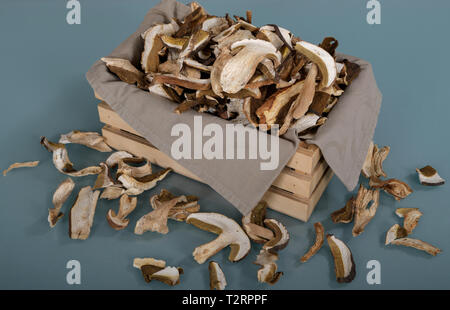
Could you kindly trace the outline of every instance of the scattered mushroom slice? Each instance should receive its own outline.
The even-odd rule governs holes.
[[[172,168],[167,168],[155,173],[142,177],[138,178],[134,178],[128,175],[124,174],[120,175],[118,179],[123,185],[127,189],[126,193],[130,195],[138,195],[145,191],[149,190],[154,187],[155,187],[157,183],[166,177],[168,173],[172,171]]]
[[[272,230],[274,234],[274,238],[264,244],[263,249],[264,249],[271,253],[274,253],[285,248],[289,241],[290,237],[288,232],[285,226],[278,221],[274,219],[265,219],[264,222],[265,226]]]
[[[166,234],[170,231],[167,225],[167,222],[170,210],[179,202],[183,200],[183,196],[173,198],[169,200],[160,199],[162,193],[159,195],[155,195],[150,198],[150,204],[154,210],[140,218],[137,222],[135,228],[134,233],[140,235],[147,231],[157,232],[162,234]]]
[[[166,267],[166,262],[162,260],[158,260],[153,258],[135,258],[133,262],[134,267],[141,270],[144,280],[148,283],[153,280],[157,280],[169,285],[172,286],[179,284],[179,278],[180,274],[183,274],[183,269],[179,267]]]
[[[177,197],[171,193],[167,190],[163,189],[158,196],[158,201],[165,202],[173,199],[178,197],[178,201],[175,206],[170,209],[168,214],[168,218],[181,222],[185,221],[188,216],[193,213],[199,212],[200,206],[198,203],[198,197],[192,195],[184,196],[184,195]],[[155,207],[155,204],[152,204],[152,207]]]
[[[100,191],[96,191],[94,192],[90,186],[88,186],[81,189],[79,193],[76,201],[72,207],[70,211],[69,226],[69,234],[70,238],[75,239],[79,239],[84,240],[88,238],[90,233],[91,228],[93,223],[96,207]]]
[[[354,225],[352,231],[352,236],[357,236],[361,234],[364,230],[365,226],[370,222],[375,215],[379,204],[379,191],[367,189],[361,184],[356,198],[354,204],[355,211],[354,218]],[[367,205],[372,201],[373,201],[369,208]]]
[[[194,259],[200,264],[204,263],[209,258],[217,253],[221,250],[229,245],[231,249],[228,259],[233,262],[236,262],[244,258],[249,252],[251,247],[249,238],[247,236],[240,226],[233,220],[221,214],[215,213],[195,213],[190,215],[186,220],[186,222],[204,230],[210,231],[219,235],[215,240],[200,246],[195,249],[193,253]]]
[[[321,81],[319,85],[319,90],[331,86],[335,80],[337,75],[337,70],[335,61],[333,57],[326,51],[322,48],[316,45],[309,43],[305,41],[300,41],[295,45],[295,49],[300,53],[304,55],[318,66],[319,70],[321,74]]]
[[[391,243],[392,241],[397,239],[406,237],[408,234],[408,232],[403,227],[398,224],[395,224],[389,229],[386,235],[386,239],[385,243],[386,245]]]
[[[340,209],[336,211],[331,214],[331,218],[334,223],[349,223],[353,221],[354,214],[355,208],[355,198],[351,197],[347,202],[344,208]]]
[[[53,154],[53,162],[58,171],[67,175],[75,177],[79,177],[88,175],[97,174],[101,173],[102,168],[98,166],[94,166],[85,168],[79,171],[73,168],[73,165],[69,158],[65,145],[60,143],[55,143],[48,141],[45,137],[41,137],[41,143],[47,150]]]
[[[110,187],[115,185],[115,184],[110,174],[110,170],[108,166],[104,163],[99,163],[100,167],[102,168],[102,172],[98,175],[95,183],[93,189],[97,189]]]
[[[141,64],[143,69],[145,73],[156,72],[158,68],[159,62],[159,57],[158,52],[163,48],[163,44],[159,36],[166,35],[171,35],[175,33],[179,28],[175,21],[170,22],[172,23],[166,24],[158,24],[151,27],[142,34],[142,37],[145,41],[144,45],[144,49],[142,53],[141,60]]]
[[[224,290],[227,285],[226,279],[224,274],[220,266],[217,262],[213,261],[212,260],[209,264],[210,285],[210,289],[212,290],[216,289],[217,290]]]
[[[336,277],[338,283],[349,283],[355,278],[356,274],[356,270],[355,265],[352,254],[350,250],[346,244],[342,241],[338,239],[332,234],[327,234],[327,241],[334,259]]]
[[[121,159],[134,157],[133,155],[125,151],[116,151],[109,156],[106,161],[106,164],[111,168],[117,165]]]
[[[275,263],[278,259],[278,254],[274,253],[271,253],[264,249],[262,249],[258,255],[254,264],[261,266],[262,267],[258,270],[257,277],[259,282],[263,283],[267,283],[272,285],[276,283],[280,278],[283,274],[283,272],[277,272],[277,264]]]
[[[119,211],[118,211],[117,215],[111,208],[108,212],[106,216],[108,222],[110,226],[116,230],[122,230],[128,226],[129,220],[125,218],[136,208],[137,202],[137,197],[130,197],[125,194],[120,197]]]
[[[401,245],[414,248],[420,250],[424,251],[431,255],[435,256],[440,253],[442,253],[440,249],[430,244],[420,240],[405,237],[405,238],[396,239],[391,241],[390,244],[397,245]]]
[[[122,196],[122,195],[125,191],[125,189],[119,186],[113,186],[105,188],[100,196],[100,199],[104,199],[113,200],[118,198]]]
[[[60,138],[59,143],[66,144],[72,143],[84,145],[90,148],[97,150],[101,152],[111,152],[112,150],[105,142],[105,138],[96,132],[83,132],[75,130],[67,134],[63,134]]]
[[[258,65],[264,58],[268,58],[274,61],[275,65],[278,66],[281,60],[281,55],[271,43],[261,40],[253,40],[245,39],[232,44],[231,49],[236,49],[242,47],[242,49],[225,64],[220,76],[220,83],[223,90],[228,93],[235,93],[244,88],[255,72]]]
[[[150,162],[149,161],[142,158],[125,158],[120,160],[118,165],[117,172],[117,176],[120,176],[121,174],[125,174],[130,176],[134,178],[139,178],[143,177],[152,173],[152,166]],[[145,163],[143,165],[139,166],[128,165],[133,163],[137,164],[141,163]]]
[[[242,225],[249,238],[254,241],[258,243],[265,243],[274,238],[274,234],[271,230],[264,227],[264,222],[266,213],[267,205],[266,201],[260,201],[249,213],[242,218]]]
[[[369,178],[374,176],[378,178],[379,176],[387,177],[386,173],[383,170],[382,166],[383,162],[387,157],[390,151],[390,147],[386,146],[380,149],[371,141],[367,155],[362,168],[362,172],[365,177]]]
[[[68,178],[62,182],[58,187],[55,192],[53,196],[52,202],[54,207],[49,209],[48,220],[50,227],[54,227],[59,219],[63,217],[64,214],[60,211],[63,205],[70,195],[74,189],[75,185],[71,178]]]
[[[324,229],[323,225],[319,222],[313,224],[316,232],[316,238],[314,243],[305,255],[301,258],[301,262],[303,262],[303,263],[307,261],[318,252],[323,245],[325,237],[324,233]]]
[[[433,186],[437,186],[445,184],[445,180],[439,176],[438,172],[432,167],[428,165],[420,169],[416,169],[417,172],[419,177],[420,182],[422,185]]]
[[[8,172],[9,172],[14,169],[28,167],[36,167],[39,163],[39,161],[32,161],[28,162],[23,162],[11,164],[7,169],[3,171],[3,176],[6,176]]]
[[[369,184],[371,187],[383,189],[385,192],[393,196],[396,200],[400,200],[405,198],[412,193],[412,189],[406,183],[396,179],[392,179],[386,180],[384,181],[377,178],[376,178],[371,177],[370,180]]]
[[[181,75],[177,76],[173,74],[158,74],[154,76],[153,81],[155,83],[167,84],[176,85],[190,89],[199,90],[208,90],[211,86],[211,79],[202,79],[186,77]]]
[[[152,258],[135,258],[133,261],[133,267],[138,268],[136,269],[141,269],[142,266],[147,265],[151,265],[157,268],[163,269],[166,267],[166,263],[164,260],[160,260]]]
[[[119,79],[129,84],[137,84],[137,88],[138,87],[142,89],[146,89],[147,84],[144,73],[140,71],[133,65],[132,65],[130,61],[126,59],[104,57],[100,59],[106,64],[106,65],[111,72],[117,75]]]
[[[397,208],[395,212],[395,214],[401,218],[404,218],[407,214],[408,213],[412,211],[417,211],[420,209],[416,208]]]
[[[404,221],[403,226],[408,234],[411,234],[417,225],[419,221],[419,220],[423,214],[423,213],[418,210],[410,210],[412,211],[406,213],[404,217]]]

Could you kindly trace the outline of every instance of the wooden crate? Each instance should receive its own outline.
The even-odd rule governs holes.
[[[269,207],[275,210],[301,220],[307,221],[325,189],[333,176],[332,172],[321,155],[320,150],[314,145],[309,145],[302,142],[296,153],[288,163],[263,197],[268,203]],[[195,180],[202,182],[202,180],[170,157],[159,150],[137,132],[128,124],[103,101],[98,106],[100,121],[105,124],[102,130],[103,135],[110,146],[118,150],[125,150],[137,156],[144,157],[153,163],[161,167],[171,167],[175,172]]]

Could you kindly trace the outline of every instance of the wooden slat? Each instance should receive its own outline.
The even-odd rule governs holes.
[[[292,158],[287,164],[288,167],[296,170],[297,172],[308,175],[312,175],[318,163],[322,156],[320,151],[318,147],[314,145],[310,145],[305,143],[301,143],[297,151]],[[122,129],[129,132],[140,136],[140,134],[129,125],[115,112],[111,108],[107,103],[102,102],[98,104],[99,117],[101,122],[116,128]]]

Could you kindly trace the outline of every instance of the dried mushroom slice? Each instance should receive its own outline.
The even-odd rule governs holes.
[[[240,226],[233,220],[221,214],[215,213],[195,213],[190,215],[186,220],[186,222],[199,228],[219,235],[216,239],[208,243],[202,245],[196,248],[193,253],[194,259],[200,264],[204,263],[209,258],[217,253],[225,247],[230,246],[231,250],[228,259],[232,262],[236,262],[243,259],[249,252],[251,248],[250,240]]]
[[[344,208],[340,209],[336,211],[331,214],[331,218],[334,223],[349,223],[353,221],[354,214],[355,210],[355,198],[351,197],[347,202]]]
[[[143,177],[152,173],[152,167],[151,162],[145,159],[141,158],[126,158],[119,160],[117,171],[117,176],[124,174],[128,175],[134,178],[139,178]],[[134,166],[130,164],[144,164],[140,166]]]
[[[144,280],[148,283],[153,280],[157,280],[162,282],[171,286],[179,284],[179,278],[180,274],[183,274],[183,269],[179,267],[166,267],[166,262],[162,260],[158,260],[153,258],[135,258],[133,262],[133,267],[141,270]]]
[[[317,65],[321,74],[321,81],[318,88],[321,90],[331,86],[335,80],[337,76],[337,70],[335,61],[333,57],[326,51],[322,48],[316,45],[309,43],[305,41],[299,41],[295,46],[296,51],[300,53],[305,56]]]
[[[354,204],[355,211],[354,216],[354,226],[352,230],[352,235],[357,236],[361,234],[364,230],[365,226],[370,222],[375,215],[379,204],[379,191],[367,189],[361,184]],[[369,208],[367,205],[372,201],[373,201]]]
[[[69,237],[72,239],[79,239],[84,240],[88,238],[90,233],[94,218],[97,203],[100,192],[99,190],[94,192],[90,186],[88,186],[81,189],[77,197],[77,199],[70,211],[69,222]]]
[[[126,193],[130,195],[138,195],[145,191],[149,190],[156,186],[157,183],[165,178],[172,170],[171,168],[167,168],[158,172],[142,177],[138,178],[134,178],[128,175],[124,174],[120,175],[118,179],[123,185],[127,189]]]
[[[223,90],[220,81],[220,77],[223,69],[228,62],[232,57],[229,50],[228,49],[224,49],[216,59],[213,65],[211,72],[211,87],[214,93],[215,94],[221,98],[223,98]]]
[[[215,36],[229,27],[227,20],[224,17],[210,16],[204,20],[201,27],[201,30],[206,31],[212,36]]]
[[[281,55],[271,43],[261,40],[253,40],[245,39],[232,44],[231,48],[232,50],[240,48],[242,49],[226,63],[220,75],[220,83],[223,91],[233,94],[244,88],[254,74],[258,65],[264,58],[268,58],[272,60],[277,67],[281,60]]]
[[[330,103],[330,100],[334,100],[331,96],[330,94],[324,92],[316,91],[313,100],[309,108],[310,111],[318,115],[322,115],[326,110]]]
[[[119,186],[113,186],[105,188],[100,196],[100,199],[105,199],[112,200],[117,199],[122,196],[123,192],[124,194],[126,190],[123,188]]]
[[[143,89],[147,89],[147,82],[144,73],[138,70],[128,59],[112,58],[104,57],[100,59],[106,64],[106,65],[111,72],[118,76],[120,80],[129,84],[136,84],[139,88]]]
[[[339,79],[341,79],[343,84],[347,86],[351,84],[354,79],[358,76],[361,71],[361,67],[357,64],[351,62],[346,59],[343,61],[344,65],[343,70],[341,70],[340,76],[343,76]]]
[[[248,30],[243,29],[239,29],[234,33],[229,36],[226,37],[219,41],[217,45],[216,51],[219,52],[219,57],[222,52],[226,50],[230,50],[232,45],[236,42],[246,39],[255,39],[255,36]]]
[[[131,154],[125,151],[117,151],[113,153],[105,160],[106,164],[111,168],[115,167],[119,162],[122,159],[127,158],[131,158],[135,157]]]
[[[300,261],[304,263],[306,262],[320,250],[323,245],[325,237],[324,233],[324,229],[323,225],[319,222],[315,223],[314,222],[314,226],[316,234],[316,238],[314,243],[305,255],[301,257]]]
[[[53,154],[53,163],[57,170],[64,174],[69,175],[75,177],[79,177],[88,175],[97,174],[101,173],[102,169],[101,167],[97,166],[88,167],[81,170],[77,170],[73,168],[73,165],[69,158],[65,145],[60,143],[55,143],[48,141],[46,137],[41,137],[41,143],[47,150]]]
[[[224,290],[227,285],[226,279],[224,274],[220,266],[217,262],[213,261],[211,261],[208,266],[210,278],[210,289],[213,290]]]
[[[316,80],[318,73],[318,69],[317,65],[313,64],[309,70],[304,83],[305,83],[302,91],[292,105],[295,105],[295,109],[293,113],[293,118],[298,119],[304,115],[305,115],[313,101],[315,93]]]
[[[139,269],[141,269],[142,266],[147,265],[151,265],[160,270],[164,269],[166,266],[166,262],[163,260],[161,260],[153,258],[135,258],[133,261],[133,267]]]
[[[23,162],[11,164],[7,169],[3,171],[3,176],[6,176],[8,172],[9,172],[14,169],[28,167],[36,167],[39,163],[39,161],[33,161],[29,162]]]
[[[84,145],[90,148],[97,150],[101,152],[111,152],[112,150],[105,142],[105,138],[96,132],[85,132],[74,130],[67,134],[63,134],[60,138],[59,143],[64,144],[68,144],[72,143]]]
[[[49,209],[48,221],[51,228],[55,226],[58,220],[63,217],[64,214],[60,211],[63,205],[70,195],[74,189],[75,185],[71,178],[68,178],[59,185],[54,193],[52,201],[54,207]]]
[[[267,203],[264,201],[260,201],[249,213],[242,218],[242,225],[249,238],[254,241],[258,243],[265,243],[274,238],[274,234],[271,230],[264,227],[264,223],[267,207]]]
[[[426,242],[416,239],[409,238],[405,237],[405,238],[396,239],[391,241],[390,244],[395,245],[400,245],[414,248],[425,252],[433,256],[435,256],[440,253],[442,253],[440,249]]]
[[[437,186],[445,184],[445,180],[439,176],[438,172],[432,167],[428,165],[420,169],[416,169],[417,172],[419,177],[420,182],[422,185],[433,186]]]
[[[188,42],[188,38],[183,37],[181,38],[176,38],[172,36],[168,35],[163,35],[159,38],[161,38],[163,44],[169,48],[172,48],[181,51],[183,47]]]
[[[108,166],[104,163],[99,164],[102,169],[101,173],[99,174],[98,175],[95,183],[93,189],[97,189],[110,187],[116,185],[113,179],[110,174],[110,170]]]
[[[400,200],[405,198],[413,192],[409,185],[402,181],[395,179],[384,180],[386,181],[371,177],[369,184],[371,187],[383,189],[385,192],[393,196],[396,200]]]
[[[156,72],[158,68],[159,62],[159,54],[158,54],[163,47],[163,44],[161,38],[162,35],[173,35],[180,27],[173,21],[168,24],[158,24],[151,27],[142,34],[142,37],[145,41],[144,45],[144,49],[142,53],[141,60],[142,69],[143,69],[145,73]]]
[[[158,74],[154,76],[153,81],[155,83],[175,85],[190,89],[197,90],[208,90],[211,86],[211,80],[207,79],[193,78],[180,75],[168,74]]]
[[[407,215],[406,214],[412,211],[417,211],[420,209],[416,208],[397,208],[395,212],[395,213],[398,217],[403,218]]]
[[[417,225],[423,213],[418,210],[410,210],[412,211],[406,213],[404,217],[404,221],[403,226],[409,235],[410,235]]]
[[[397,239],[406,237],[408,234],[408,233],[405,228],[404,228],[397,224],[395,224],[389,229],[386,235],[385,245],[386,243],[386,245]]]
[[[342,241],[338,239],[332,234],[327,234],[327,241],[334,259],[336,277],[338,283],[349,283],[355,278],[356,274],[356,270],[355,265],[352,254],[350,250],[346,244]]]
[[[288,232],[285,226],[278,221],[274,219],[265,219],[264,222],[265,226],[272,230],[274,234],[274,238],[264,244],[263,249],[264,249],[271,253],[275,253],[280,250],[284,249],[288,244],[290,237]]]
[[[325,37],[320,45],[318,46],[325,50],[333,57],[335,56],[335,52],[338,46],[339,46],[339,42],[333,37],[326,37],[326,39]]]
[[[291,127],[293,129],[300,135],[304,132],[309,129],[311,129],[319,125],[319,121],[321,117],[313,113],[308,113],[296,121]]]
[[[208,16],[206,10],[198,4],[197,3],[195,7],[190,14],[185,17],[183,22],[178,30],[175,34],[176,37],[182,37],[191,34],[193,30],[198,28],[206,19]]]
[[[122,230],[128,226],[129,220],[125,218],[136,208],[137,202],[137,197],[130,197],[125,194],[121,196],[119,204],[119,210],[117,214],[111,208],[108,212],[106,216],[108,222],[110,226],[116,230]]]
[[[178,198],[176,205],[169,210],[168,218],[181,222],[185,221],[188,216],[193,213],[199,212],[200,206],[198,203],[198,197],[191,195],[184,195],[177,197],[165,189],[162,189],[160,193],[156,199],[160,202],[165,202],[173,199]],[[155,207],[155,204],[152,204],[152,207]]]
[[[267,283],[272,285],[276,283],[280,278],[283,274],[283,272],[277,272],[277,264],[275,263],[278,259],[278,254],[269,252],[266,250],[262,249],[258,255],[254,264],[261,266],[257,274],[258,282],[263,283]]]
[[[382,164],[387,157],[390,151],[390,147],[386,146],[380,149],[371,141],[367,155],[363,165],[362,170],[363,175],[367,178],[374,177],[381,177],[379,176],[387,177],[386,173],[383,170]]]

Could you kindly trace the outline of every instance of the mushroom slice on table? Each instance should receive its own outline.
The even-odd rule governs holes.
[[[261,249],[258,255],[254,264],[261,266],[257,273],[258,282],[271,284],[272,285],[276,283],[280,278],[283,274],[283,272],[277,272],[278,267],[276,263],[278,259],[278,254],[274,253],[271,253],[265,249]]]
[[[315,223],[314,222],[314,226],[316,234],[316,238],[314,243],[305,255],[301,257],[301,262],[304,262],[303,263],[307,261],[319,251],[323,245],[325,237],[323,225],[319,222]]]
[[[39,163],[39,161],[32,161],[28,162],[20,162],[12,164],[5,170],[3,172],[3,176],[6,176],[8,172],[9,172],[14,169],[28,167],[36,167]]]
[[[391,243],[394,240],[402,238],[407,237],[408,233],[405,228],[399,225],[400,224],[395,224],[389,229],[386,235],[385,245],[386,243],[386,245]]]
[[[331,234],[327,234],[327,241],[334,259],[336,278],[338,283],[347,283],[352,281],[355,277],[356,273],[356,269],[352,254],[350,250],[346,244]]]
[[[445,184],[445,180],[439,176],[438,172],[432,167],[428,165],[420,169],[416,169],[417,172],[419,177],[420,182],[422,185],[433,186],[437,186]]]
[[[393,196],[396,200],[400,200],[405,198],[413,192],[413,191],[409,186],[409,185],[402,181],[395,179],[391,179],[383,181],[378,178],[372,177],[370,179],[369,185],[374,188],[378,188],[382,189],[387,193]]]
[[[412,209],[404,215],[404,221],[403,226],[409,235],[410,234],[411,234],[413,230],[414,230],[423,214],[422,212],[417,209]]]
[[[267,203],[264,201],[260,201],[249,213],[242,218],[242,225],[249,238],[254,241],[258,243],[265,243],[274,238],[274,233],[269,229],[264,226],[264,222],[266,214],[267,207]]]
[[[185,221],[188,216],[193,213],[199,212],[200,206],[198,203],[198,197],[191,195],[186,195],[188,196],[182,195],[177,197],[171,193],[167,190],[163,189],[158,196],[157,200],[160,202],[165,202],[173,199],[178,197],[178,201],[175,206],[170,209],[168,214],[168,218],[171,219],[182,222]],[[151,204],[154,209],[156,206],[155,204]]]
[[[131,158],[135,157],[131,154],[125,151],[117,151],[113,153],[105,160],[106,164],[111,168],[115,167],[119,162],[122,159],[127,158]]]
[[[271,253],[275,253],[280,250],[284,249],[288,244],[290,237],[288,232],[285,226],[278,221],[274,219],[265,219],[264,222],[265,226],[272,230],[274,234],[274,238],[270,240],[264,244],[263,249],[264,249]]]
[[[138,70],[129,60],[125,59],[104,57],[100,59],[106,64],[106,65],[111,72],[118,76],[120,80],[129,84],[135,84],[142,89],[146,89],[148,84],[145,78],[144,73]]]
[[[193,253],[194,259],[200,264],[204,263],[209,258],[217,253],[225,247],[230,246],[231,250],[228,259],[233,262],[236,262],[243,259],[249,252],[251,248],[250,241],[248,237],[241,227],[233,220],[221,214],[215,213],[195,213],[188,216],[186,222],[199,228],[219,235],[216,239],[208,243],[202,245],[196,248]]]
[[[210,289],[212,290],[216,289],[217,290],[224,290],[227,285],[226,278],[220,266],[217,262],[213,261],[212,260],[209,264],[210,285]]]
[[[88,186],[81,189],[79,193],[76,201],[72,207],[70,211],[69,226],[69,235],[71,239],[79,239],[84,240],[88,238],[90,233],[94,218],[97,203],[100,191],[96,191],[94,192],[90,186]]]
[[[367,155],[362,168],[362,173],[366,178],[375,177],[381,177],[379,176],[387,177],[386,173],[383,170],[382,166],[383,162],[387,157],[390,151],[390,147],[386,146],[380,149],[371,141]]]
[[[119,210],[117,215],[114,210],[110,209],[106,216],[108,222],[110,226],[116,230],[121,230],[127,227],[129,223],[129,220],[125,218],[136,208],[137,202],[137,197],[130,197],[125,194],[121,196],[119,204]]]
[[[101,173],[102,168],[98,166],[93,166],[85,168],[81,170],[77,170],[73,168],[73,165],[69,158],[65,145],[60,143],[54,143],[48,140],[44,137],[41,137],[41,143],[47,150],[53,154],[53,163],[57,170],[64,174],[69,175],[75,177],[79,177],[88,175],[97,174]]]
[[[427,252],[429,254],[435,256],[440,253],[442,253],[440,249],[428,243],[421,240],[409,238],[405,237],[405,238],[396,239],[391,241],[390,244],[395,245],[400,245],[410,247]]]
[[[54,193],[52,201],[54,207],[49,209],[48,220],[50,227],[54,227],[59,219],[63,217],[64,214],[60,211],[63,205],[70,195],[74,189],[75,185],[71,178],[68,178],[59,185]]]
[[[118,179],[123,185],[127,189],[126,193],[130,195],[138,195],[145,191],[149,190],[156,186],[157,183],[165,178],[169,172],[173,171],[171,168],[167,168],[160,171],[143,177],[135,178],[125,174],[120,175]]]
[[[102,169],[101,173],[98,174],[96,181],[93,188],[94,190],[97,189],[110,187],[116,185],[110,174],[110,169],[105,163],[101,163],[99,164]]]
[[[134,267],[141,270],[144,280],[148,283],[153,280],[157,280],[162,282],[168,285],[173,286],[179,284],[180,274],[183,274],[183,269],[179,267],[167,267],[165,261],[152,258],[135,258],[133,262]]]
[[[351,197],[347,202],[344,208],[335,211],[331,214],[331,218],[334,223],[349,223],[353,221],[354,214],[355,208],[355,198]]]
[[[361,234],[364,230],[366,225],[370,222],[375,215],[379,204],[379,191],[367,189],[361,184],[356,198],[354,204],[355,211],[354,216],[354,226],[352,230],[352,235],[357,236]],[[369,208],[368,204],[372,201],[373,201]]]
[[[59,143],[66,144],[74,143],[83,145],[101,152],[111,152],[112,150],[105,142],[105,138],[96,132],[84,132],[75,130],[65,134],[61,135]]]
[[[100,199],[104,199],[113,200],[118,198],[122,196],[122,194],[126,191],[123,187],[119,186],[112,186],[105,188],[100,196]]]
[[[117,171],[117,176],[124,174],[128,175],[134,178],[138,178],[143,177],[152,173],[152,167],[151,162],[143,158],[124,158],[119,161]],[[143,164],[140,166],[135,166],[130,164]]]

